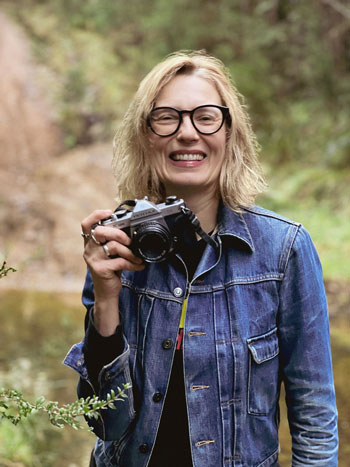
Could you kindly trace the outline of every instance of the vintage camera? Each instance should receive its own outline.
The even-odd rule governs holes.
[[[187,217],[189,211],[186,207],[185,202],[175,196],[168,196],[164,203],[156,204],[150,201],[145,197],[144,199],[132,201],[125,201],[119,206],[111,217],[100,221],[99,225],[115,227],[125,231],[132,238],[131,248],[135,255],[141,257],[145,261],[150,263],[164,261],[176,248],[179,234],[183,220]],[[132,211],[122,206],[133,207]]]

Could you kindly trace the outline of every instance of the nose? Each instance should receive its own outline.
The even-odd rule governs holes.
[[[192,141],[197,140],[199,139],[199,135],[197,131],[193,125],[191,120],[190,115],[183,115],[181,124],[179,129],[177,133],[177,138],[180,140],[187,140]]]

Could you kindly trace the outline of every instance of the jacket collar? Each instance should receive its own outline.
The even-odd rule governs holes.
[[[219,218],[218,233],[219,236],[226,236],[238,241],[242,246],[244,245],[248,246],[253,253],[255,249],[253,240],[247,224],[244,218],[244,212],[238,213],[227,207],[221,202],[219,208],[219,213],[218,220]]]

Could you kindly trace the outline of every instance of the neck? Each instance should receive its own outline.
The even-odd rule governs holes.
[[[199,221],[203,230],[207,233],[211,232],[215,227],[217,223],[217,217],[219,202],[219,198],[215,192],[211,192],[208,190],[204,192],[200,190],[197,192],[190,192],[186,190],[177,190],[173,193],[167,192],[170,194],[176,194],[177,197],[183,199],[190,210],[195,214]]]

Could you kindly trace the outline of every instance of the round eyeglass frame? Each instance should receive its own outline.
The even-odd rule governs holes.
[[[222,127],[226,120],[229,126],[231,125],[231,119],[228,107],[219,105],[208,104],[199,106],[191,110],[181,110],[171,107],[166,106],[158,107],[154,108],[147,117],[147,124],[150,128],[152,132],[161,137],[166,137],[174,135],[178,131],[181,126],[183,119],[183,114],[188,113],[190,114],[190,119],[195,130],[199,133],[205,135],[209,135],[217,133]],[[193,118],[194,112],[200,109],[207,107],[214,107],[220,109],[222,113],[222,121],[218,129],[212,132],[204,132],[198,129],[195,123]],[[156,132],[152,126],[151,121],[151,113],[157,110],[167,109],[171,110],[176,111],[179,116],[178,124],[175,130],[170,133],[166,134],[160,134]]]

